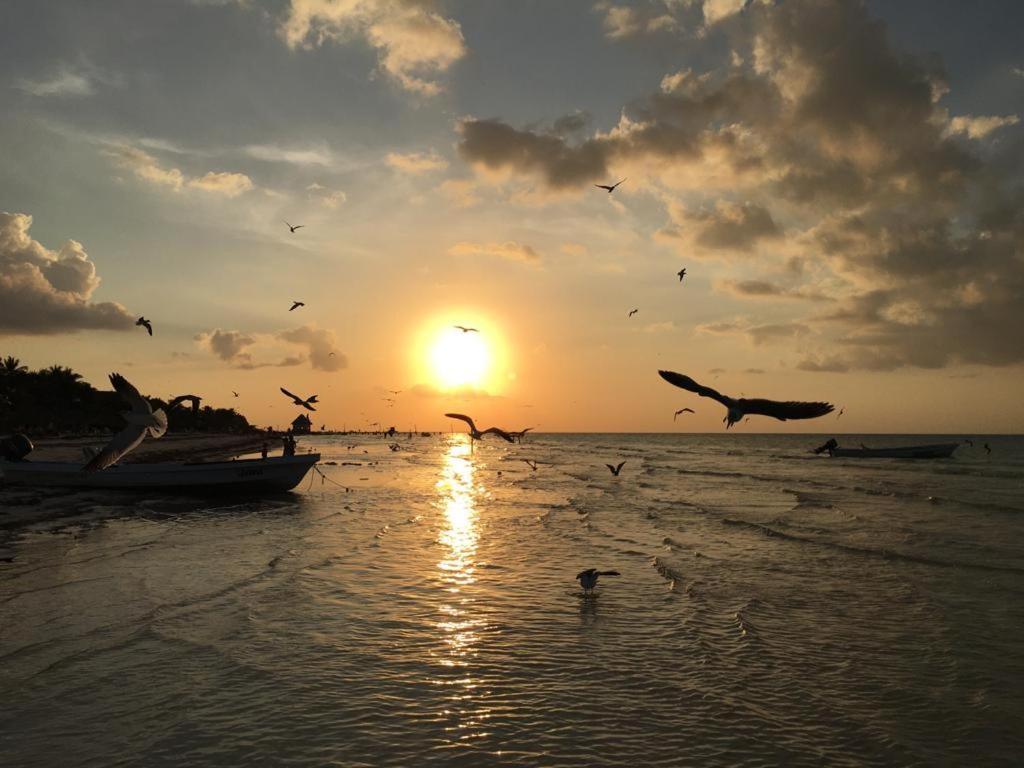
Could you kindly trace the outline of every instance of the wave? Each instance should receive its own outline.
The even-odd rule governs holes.
[[[799,543],[815,545],[855,554],[889,560],[895,560],[939,567],[956,568],[965,568],[977,570],[996,572],[1024,573],[1024,568],[935,558],[887,549],[875,549],[836,542],[804,537],[780,531],[763,523],[727,518],[721,518],[722,523],[732,526],[743,527],[758,531],[766,536]]]

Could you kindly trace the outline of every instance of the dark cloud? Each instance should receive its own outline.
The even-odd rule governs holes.
[[[702,248],[713,250],[750,251],[760,240],[778,238],[782,234],[767,209],[759,205],[751,203],[738,204],[721,201],[712,209],[692,212],[678,211],[673,217],[677,224],[673,234],[678,237],[686,237]]]
[[[110,302],[94,303],[88,301],[100,283],[95,267],[81,244],[69,239],[56,251],[49,250],[29,235],[33,217],[25,214],[0,212],[0,333],[43,335],[91,329],[130,330],[136,320],[119,304]]]
[[[815,301],[830,301],[831,299],[819,291],[810,290],[805,287],[793,288],[762,280],[725,280],[716,287],[739,298],[770,299],[789,299]]]

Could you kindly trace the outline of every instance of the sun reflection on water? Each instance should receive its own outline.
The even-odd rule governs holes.
[[[476,556],[478,541],[478,514],[475,500],[484,490],[475,483],[475,467],[470,445],[466,436],[452,436],[445,456],[440,479],[436,486],[443,515],[443,527],[438,540],[446,549],[437,566],[440,580],[449,596],[439,605],[440,619],[436,624],[440,637],[444,643],[444,653],[439,655],[438,663],[450,671],[436,683],[453,687],[449,715],[458,713],[459,740],[485,735],[476,730],[488,716],[477,707],[469,712],[466,706],[472,702],[478,683],[470,673],[470,661],[476,651],[480,631],[486,622],[474,612],[475,599],[471,588],[476,582]]]

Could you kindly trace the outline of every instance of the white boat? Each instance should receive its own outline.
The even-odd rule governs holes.
[[[140,490],[169,490],[184,494],[218,492],[251,493],[288,491],[296,487],[320,458],[320,453],[302,455],[223,461],[180,463],[143,463],[116,465],[96,472],[84,472],[81,464],[60,462],[0,461],[3,484],[24,486]]]

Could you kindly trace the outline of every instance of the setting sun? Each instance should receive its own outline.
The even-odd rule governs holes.
[[[430,348],[429,356],[430,368],[436,382],[441,388],[453,388],[465,386],[477,387],[482,385],[492,365],[492,355],[487,342],[481,333],[475,331],[465,332],[454,327],[441,330],[436,337]]]

